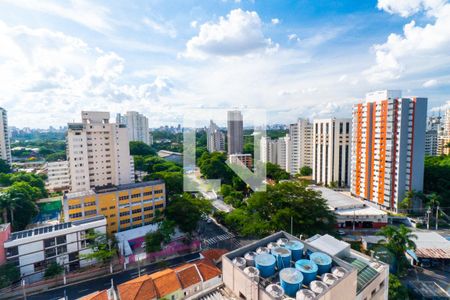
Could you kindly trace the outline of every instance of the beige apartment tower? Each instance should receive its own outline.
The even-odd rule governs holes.
[[[10,144],[9,132],[8,127],[7,111],[4,109],[0,107],[0,159],[2,159],[8,163],[9,164],[11,164],[12,160]]]
[[[290,163],[289,169],[291,174],[295,174],[299,173],[300,169],[305,166],[312,167],[313,155],[312,151],[313,149],[312,140],[313,134],[312,129],[312,125],[309,120],[300,118],[296,123],[290,124],[289,133],[291,144],[289,163]]]
[[[110,116],[109,112],[104,112],[82,111],[82,123],[68,123],[67,146],[67,154],[69,165],[71,192],[85,191],[95,187],[112,186],[134,183],[134,166],[132,158],[130,155],[128,132],[126,126],[121,124],[109,123]]]

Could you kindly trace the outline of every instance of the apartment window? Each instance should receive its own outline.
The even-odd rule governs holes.
[[[343,123],[339,123],[339,133],[342,134],[343,134]]]
[[[109,209],[115,209],[115,206],[110,206]]]
[[[154,210],[153,209],[153,207],[151,206],[147,206],[149,207],[144,207],[144,211]]]
[[[163,192],[163,190],[161,189],[157,190],[155,190],[154,193],[157,194],[162,194]]]
[[[130,220],[128,219],[124,219],[126,220],[120,220],[120,224],[123,225],[121,224],[126,224],[130,223]]]
[[[148,196],[152,195],[152,194],[151,190],[150,192],[145,192],[144,191],[143,196]]]
[[[60,244],[64,244],[68,241],[66,241],[66,236],[64,235],[65,236],[60,236],[56,237],[56,241],[58,245]]]
[[[77,209],[81,208],[81,204],[77,204],[73,205],[69,205],[69,209]]]
[[[120,212],[120,216],[123,217],[121,216],[126,216],[130,214],[130,212],[128,211],[124,211],[126,212]]]
[[[107,207],[103,207],[102,209],[101,207],[101,211],[106,211],[107,209]]]
[[[56,248],[48,248],[50,249],[45,249],[45,257],[46,259],[50,257],[56,256]]]
[[[153,216],[152,212],[151,214],[148,214],[144,215],[144,219],[152,218]]]
[[[142,216],[137,216],[139,217],[135,217],[131,220],[133,220],[133,222],[142,220]]]
[[[115,214],[112,214],[108,217],[112,218],[116,216]]]
[[[96,215],[97,213],[97,211],[95,210],[91,210],[89,211],[85,211],[85,216]]]
[[[129,196],[127,195],[125,196],[121,196],[119,197],[119,201],[129,199]]]
[[[69,261],[74,261],[79,259],[79,253],[77,252],[71,252],[73,253],[69,253]]]
[[[45,239],[44,242],[44,247],[46,248],[51,247],[55,245],[56,245],[55,238],[48,238],[50,239]]]
[[[81,212],[77,212],[79,213],[69,214],[69,218],[78,218],[82,216],[82,213]]]
[[[155,205],[155,209],[163,208],[164,206],[164,204],[157,204],[159,205]]]
[[[113,226],[117,224],[115,222],[111,222],[110,225],[111,226]]]
[[[35,272],[44,270],[45,268],[45,261],[42,261],[34,263],[34,270]]]
[[[84,205],[85,207],[94,206],[96,205],[96,202],[94,201],[92,202],[88,202],[84,203]]]
[[[18,255],[18,247],[16,246],[8,248],[6,250],[6,255],[7,257],[14,256]]]
[[[349,134],[350,127],[350,123],[348,121],[346,124],[346,134]]]
[[[141,193],[137,193],[139,194],[132,194],[131,197],[132,199],[137,198],[141,196]]]
[[[139,213],[143,211],[140,209],[134,209],[136,210],[132,210],[132,214]]]

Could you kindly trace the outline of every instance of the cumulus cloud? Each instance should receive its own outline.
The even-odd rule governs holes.
[[[174,90],[174,85],[168,77],[157,77],[148,83],[127,85],[121,82],[125,66],[125,60],[116,53],[92,47],[79,38],[46,29],[35,29],[24,26],[10,26],[0,21],[0,39],[2,43],[0,50],[0,87],[2,91],[1,102],[10,112],[11,123],[14,124],[20,117],[22,124],[32,120],[36,122],[36,115],[40,120],[32,126],[38,126],[44,123],[49,124],[66,120],[72,120],[73,115],[84,109],[102,109],[114,107],[121,110],[127,103],[143,103],[142,107],[151,106],[150,101],[158,101],[160,97],[168,95]]]
[[[450,4],[439,1],[399,1],[379,0],[378,5],[381,9],[404,16],[408,16],[422,10],[426,10],[432,19],[431,23],[419,27],[414,20],[406,24],[403,29],[403,34],[399,34],[391,33],[385,43],[374,45],[374,49],[376,60],[376,64],[364,72],[367,78],[371,82],[381,82],[387,80],[400,78],[405,73],[410,72],[414,69],[423,69],[435,67],[439,67],[445,64],[449,64],[448,54],[450,50]]]
[[[271,18],[271,23],[274,25],[276,25],[280,23],[280,20],[277,18],[273,18],[272,20]]]
[[[218,22],[208,22],[201,25],[198,35],[189,40],[186,45],[186,51],[184,56],[195,58],[203,58],[209,56],[239,56],[262,51],[272,51],[278,47],[269,38],[265,38],[262,29],[262,21],[256,12],[244,11],[240,9],[236,9],[231,11],[226,17],[220,17]]]

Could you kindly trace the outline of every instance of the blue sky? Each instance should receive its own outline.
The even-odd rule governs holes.
[[[115,113],[130,110],[141,111],[149,117],[151,126],[180,123],[184,113],[193,108],[252,108],[267,109],[270,123],[290,123],[301,117],[350,116],[351,106],[361,100],[368,91],[387,88],[402,89],[405,96],[424,96],[429,98],[429,109],[434,112],[448,105],[450,97],[450,4],[445,0],[311,1],[214,0],[204,1],[185,0],[109,1],[50,1],[5,0],[0,3],[0,105],[9,111],[10,124],[14,126],[42,127],[63,125],[70,121],[80,120],[80,110],[106,110]]]

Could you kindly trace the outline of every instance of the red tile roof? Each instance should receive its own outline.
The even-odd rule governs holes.
[[[186,264],[176,268],[176,273],[183,289],[202,282],[202,279],[195,265],[191,264]]]
[[[204,281],[207,281],[211,279],[221,275],[222,274],[221,270],[216,267],[206,263],[202,262],[196,262],[197,267]]]
[[[207,249],[209,250],[202,251],[201,254],[206,258],[216,263],[217,262],[221,259],[222,255],[223,255],[229,252],[228,250],[224,249]]]
[[[181,285],[178,279],[174,270],[172,269],[167,269],[148,275],[152,278],[156,288],[158,294],[158,298],[160,298],[172,293],[180,289],[181,289]]]
[[[107,289],[102,291],[98,291],[90,294],[80,299],[81,300],[109,300],[108,293]]]
[[[149,300],[157,298],[157,294],[156,290],[155,285],[152,278],[148,275],[144,275],[142,276],[124,283],[118,286],[118,293],[121,300]]]

